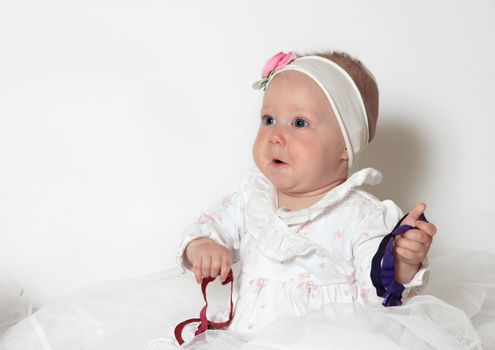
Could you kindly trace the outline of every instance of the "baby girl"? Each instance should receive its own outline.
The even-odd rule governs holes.
[[[381,181],[381,172],[371,168],[362,169],[350,175],[348,171],[374,136],[378,114],[378,89],[373,76],[361,62],[344,53],[334,52],[301,55],[280,52],[268,61],[259,80],[252,87],[264,90],[259,129],[253,148],[253,158],[258,169],[247,175],[236,192],[223,200],[222,207],[215,211],[202,214],[198,222],[187,228],[178,252],[178,263],[194,275],[198,283],[208,277],[226,279],[233,263],[242,262],[241,269],[234,288],[235,306],[234,316],[229,328],[237,332],[256,332],[275,320],[287,316],[297,316],[331,302],[394,305],[399,305],[424,287],[428,274],[427,253],[437,228],[423,217],[426,204],[418,203],[406,217],[392,200],[381,201],[359,187],[364,184],[374,185]]]
[[[350,174],[351,167],[375,134],[378,111],[378,90],[373,76],[361,63],[346,54],[335,52],[297,56],[290,52],[277,54],[268,62],[254,87],[264,91],[259,131],[252,151],[257,168],[247,175],[235,193],[224,198],[219,209],[202,214],[197,222],[186,229],[177,255],[179,264],[196,277],[206,295],[206,284],[217,277],[234,290],[227,318],[221,313],[207,319],[206,305],[201,311],[199,319],[190,319],[176,325],[202,305],[197,288],[191,288],[191,279],[174,268],[141,278],[107,282],[84,288],[70,296],[56,298],[0,335],[0,350],[56,350],[60,349],[111,350],[154,350],[177,349],[177,342],[183,345],[182,331],[186,330],[189,349],[290,349],[392,349],[437,350],[454,349],[479,350],[484,347],[469,318],[473,319],[489,344],[492,338],[495,285],[493,275],[495,259],[490,263],[486,254],[453,255],[448,259],[432,259],[431,271],[438,275],[421,295],[412,297],[425,287],[430,268],[426,259],[436,229],[424,216],[425,205],[421,203],[406,215],[390,200],[381,201],[361,188],[363,184],[375,185],[381,181],[381,173],[369,167]],[[234,280],[231,266],[240,261],[238,273]],[[200,319],[200,327],[184,327]],[[446,303],[435,295],[445,296]]]

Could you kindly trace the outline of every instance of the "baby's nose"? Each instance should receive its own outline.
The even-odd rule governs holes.
[[[285,143],[285,136],[282,131],[278,128],[274,128],[270,136],[270,143],[275,144],[284,145]]]

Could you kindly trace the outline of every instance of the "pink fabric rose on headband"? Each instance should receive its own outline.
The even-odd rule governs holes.
[[[275,55],[270,59],[267,62],[264,67],[261,75],[263,79],[259,80],[254,83],[252,87],[255,89],[260,89],[265,90],[268,82],[275,71],[283,67],[293,61],[296,57],[293,51],[287,52],[289,53],[280,52]]]
[[[262,73],[261,72],[261,77],[263,78],[267,78],[270,74],[272,72],[283,67],[291,62],[295,59],[294,52],[290,51],[286,53],[280,52],[271,58],[266,63]]]

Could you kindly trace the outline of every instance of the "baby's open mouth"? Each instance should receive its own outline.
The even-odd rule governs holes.
[[[273,159],[273,163],[278,164],[284,164],[286,163],[278,159]]]

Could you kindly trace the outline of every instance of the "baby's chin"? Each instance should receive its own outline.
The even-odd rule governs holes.
[[[288,174],[270,174],[269,172],[265,175],[268,179],[278,191],[281,191],[287,193],[300,190],[299,188],[301,183],[298,179]]]
[[[288,164],[280,167],[267,166],[257,167],[261,172],[273,185],[277,189],[286,192],[290,192],[300,187],[301,181],[297,176],[297,174],[292,167]]]
[[[264,174],[277,190],[288,195],[301,197],[312,196],[327,192],[332,188],[341,184],[346,179],[332,181],[332,183],[321,179],[309,179],[306,177],[301,177],[294,173],[289,172],[283,173],[271,174],[268,172]]]

